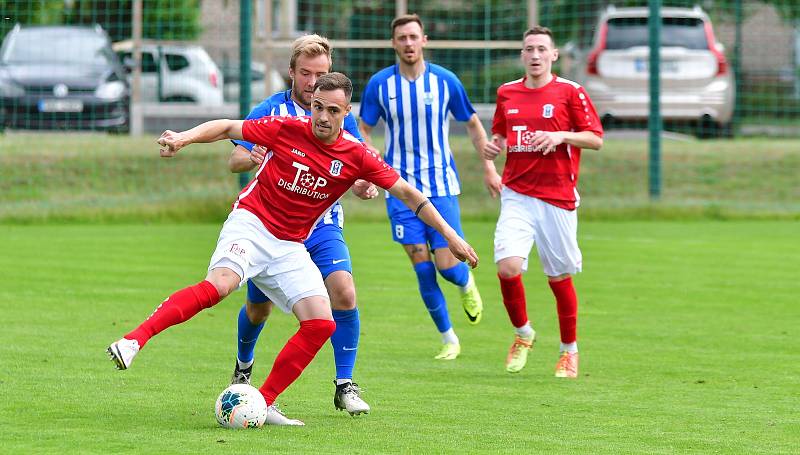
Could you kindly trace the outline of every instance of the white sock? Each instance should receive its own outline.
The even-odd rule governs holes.
[[[452,327],[446,331],[442,333],[442,339],[444,344],[459,344],[459,340],[454,331]]]
[[[573,341],[575,342],[565,344],[564,342],[560,343],[560,352],[578,352],[577,341]]]
[[[253,365],[254,361],[254,359],[248,362],[243,362],[237,358],[237,360],[238,366],[240,370],[244,370],[248,368]]]
[[[337,377],[336,382],[336,386],[341,385],[347,383],[351,383],[352,381],[352,380],[348,378],[346,379],[338,379]]]
[[[472,272],[469,272],[469,278],[467,283],[463,286],[459,286],[459,289],[462,294],[465,294],[468,290],[474,283],[474,280]]]
[[[531,326],[529,322],[521,327],[515,329],[515,333],[522,338],[529,339],[533,338],[535,335],[535,330]]]

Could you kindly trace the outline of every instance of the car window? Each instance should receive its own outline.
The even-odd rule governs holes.
[[[154,57],[153,53],[149,52],[142,52],[142,73],[154,73],[158,71],[158,65]]]
[[[173,54],[165,54],[167,65],[170,71],[179,71],[188,67],[189,63],[188,59],[181,55]]]
[[[92,65],[108,65],[113,59],[107,42],[103,39],[96,36],[83,33],[62,33],[47,31],[29,30],[16,35],[3,56],[3,61],[7,63],[72,63]]]
[[[661,43],[662,47],[683,47],[689,49],[709,49],[705,33],[703,20],[696,18],[662,18],[662,26]],[[609,19],[606,40],[606,49],[625,49],[637,46],[649,46],[649,31],[646,17],[637,17],[635,18],[617,18]]]

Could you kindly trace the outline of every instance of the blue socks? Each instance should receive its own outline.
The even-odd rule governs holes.
[[[444,270],[440,270],[439,273],[448,281],[462,288],[468,284],[469,278],[469,268],[466,263],[462,262],[451,268]]]
[[[246,309],[246,305],[243,305],[240,311],[238,319],[238,360],[243,363],[247,363],[252,361],[254,357],[254,353],[255,345],[261,331],[266,323],[261,323],[257,325],[253,325],[247,316]]]
[[[419,290],[423,300],[439,332],[442,333],[452,328],[444,296],[436,280],[436,269],[434,264],[430,261],[414,264],[414,269],[417,275],[419,286]]]
[[[351,310],[332,310],[333,318],[336,324],[336,328],[330,339],[333,349],[336,368],[336,379],[352,379],[360,333],[360,321],[358,309],[356,308]]]

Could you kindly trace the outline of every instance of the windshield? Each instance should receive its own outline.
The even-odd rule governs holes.
[[[105,40],[99,36],[83,33],[56,33],[52,31],[28,30],[20,33],[13,37],[2,58],[4,63],[24,64],[31,63],[67,63],[89,65],[108,65],[110,58],[110,51]]]
[[[703,20],[696,18],[662,18],[661,47],[680,47],[699,50],[709,48],[705,34]],[[634,18],[615,18],[608,21],[606,49],[625,49],[637,46],[649,46],[648,18],[644,17]]]

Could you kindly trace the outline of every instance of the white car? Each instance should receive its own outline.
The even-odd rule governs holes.
[[[184,102],[207,106],[218,106],[223,104],[223,74],[202,46],[194,45],[148,45],[142,45],[141,94],[143,102]],[[113,48],[129,69],[132,65],[132,44],[129,40],[113,44]]]
[[[661,58],[660,63],[661,93],[661,114],[665,121],[689,121],[697,124],[700,135],[711,135],[729,132],[735,101],[735,86],[732,69],[724,56],[722,46],[715,39],[710,18],[699,7],[691,8],[662,8]],[[575,48],[565,47],[566,57],[574,57],[570,73],[565,75],[583,85],[592,98],[600,117],[607,121],[615,119],[630,120],[646,120],[649,115],[649,51],[648,8],[609,8],[600,16],[591,51],[579,57]]]

